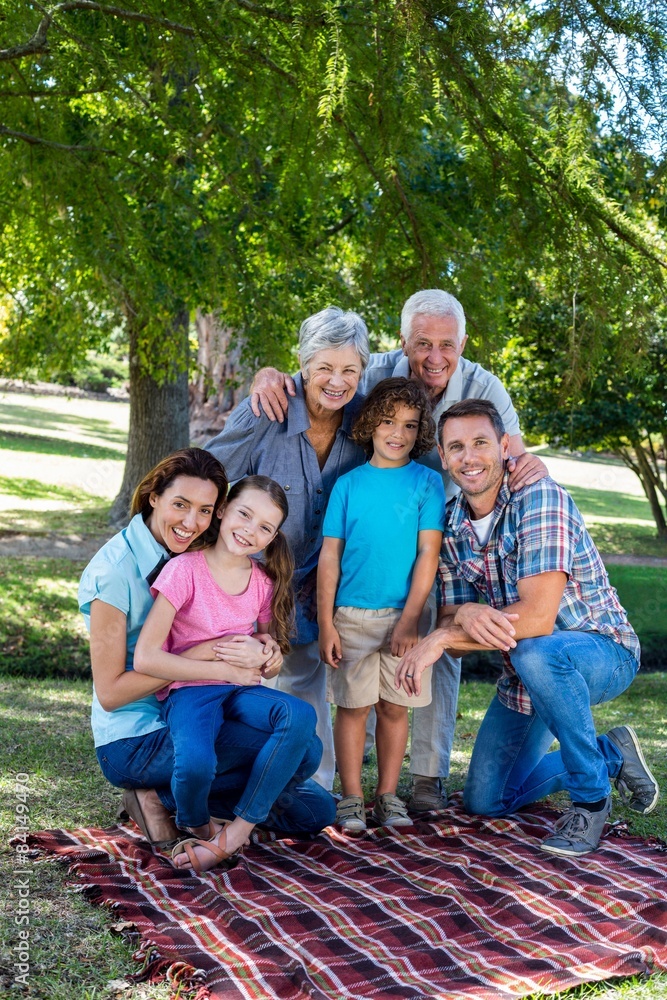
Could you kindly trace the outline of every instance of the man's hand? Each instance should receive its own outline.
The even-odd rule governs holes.
[[[421,695],[421,677],[424,671],[439,659],[447,645],[445,639],[446,629],[436,629],[418,643],[403,656],[395,671],[394,686],[397,691],[402,686],[408,695]]]
[[[458,608],[453,618],[453,623],[460,626],[472,639],[485,646],[501,650],[508,651],[517,645],[514,639],[515,629],[511,622],[519,618],[519,614],[509,614],[485,605],[474,603],[466,603]]]
[[[251,388],[251,408],[257,418],[261,413],[260,406],[267,417],[273,421],[283,422],[288,406],[288,395],[294,397],[296,392],[294,382],[290,375],[284,374],[273,368],[268,367],[259,370],[255,376]]]
[[[516,492],[525,486],[530,485],[546,477],[549,473],[546,466],[539,457],[528,452],[524,452],[517,457],[508,459],[508,468],[510,472],[508,484],[511,491]]]
[[[333,668],[338,668],[342,655],[342,648],[339,635],[335,627],[332,624],[324,627],[320,626],[319,631],[319,647],[320,659],[329,665]]]
[[[391,641],[391,651],[392,655],[402,657],[419,642],[418,625],[416,622],[405,622],[400,618],[393,630]]]

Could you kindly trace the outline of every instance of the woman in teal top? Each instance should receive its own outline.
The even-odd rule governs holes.
[[[109,782],[126,790],[122,804],[153,844],[174,840],[178,833],[171,818],[175,806],[169,788],[173,763],[173,749],[154,694],[166,681],[193,679],[193,660],[197,660],[197,679],[244,684],[244,665],[262,664],[268,671],[278,659],[277,651],[249,637],[235,637],[219,645],[215,641],[199,645],[185,654],[182,668],[175,666],[164,679],[157,680],[133,671],[133,656],[138,636],[152,603],[150,585],[166,560],[196,544],[212,542],[217,530],[216,512],[224,500],[228,483],[223,466],[209,453],[200,449],[187,449],[168,457],[147,475],[134,493],[130,525],[108,541],[84,570],[79,589],[79,604],[90,633],[91,660],[94,684],[92,723],[98,761]],[[219,772],[212,793],[212,811],[216,816],[233,817],[233,808],[243,792],[250,767],[267,738],[267,732],[232,720],[224,723],[218,741]],[[272,811],[266,823],[274,829],[313,833],[334,820],[334,802],[316,783],[306,780],[316,769],[322,749],[318,739],[313,737],[299,766],[285,781],[292,791],[289,808]]]

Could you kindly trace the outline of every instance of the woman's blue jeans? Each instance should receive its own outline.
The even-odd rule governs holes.
[[[561,630],[544,637],[520,640],[510,655],[516,672],[529,694],[534,708],[534,715],[525,715],[505,707],[496,695],[486,713],[475,742],[463,796],[465,809],[473,815],[503,816],[561,789],[567,790],[575,802],[596,802],[610,793],[610,779],[617,775],[622,764],[621,754],[605,735],[596,736],[590,706],[614,699],[630,685],[638,669],[637,660],[627,649],[607,636],[591,632]],[[557,751],[548,752],[555,738],[561,746]]]
[[[254,699],[254,713],[246,698],[245,704],[230,706],[230,711],[215,740],[216,769],[211,786],[207,809],[211,815],[227,818],[239,815],[251,822],[259,822],[273,830],[289,833],[315,833],[335,820],[335,803],[332,796],[308,777],[317,769],[321,755],[321,744],[311,724],[312,737],[304,739],[303,730],[298,740],[301,749],[289,757],[293,748],[291,738],[276,749],[275,744],[270,747],[271,729],[259,727],[272,725],[274,720],[268,708],[271,699],[275,704],[277,693],[259,687],[245,690],[262,691],[261,699]],[[156,788],[163,803],[171,814],[177,809],[170,787],[174,764],[174,747],[167,727],[141,736],[118,740],[97,748],[98,761],[107,780],[120,788]],[[252,713],[254,725],[231,717],[231,713],[239,717]],[[266,806],[267,801],[269,805],[263,820],[254,819]],[[301,713],[297,710],[298,718],[292,714],[293,721],[300,725]]]

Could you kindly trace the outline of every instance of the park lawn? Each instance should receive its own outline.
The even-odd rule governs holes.
[[[0,676],[0,706],[3,716],[0,744],[3,766],[0,824],[6,837],[16,831],[14,775],[27,773],[29,825],[32,831],[59,826],[112,825],[121,794],[105,781],[96,763],[89,725],[90,680],[41,680]],[[59,865],[37,863],[31,871],[31,997],[50,1000],[55,996],[84,1000],[115,995],[106,991],[106,984],[136,969],[130,955],[134,948],[110,934],[111,919],[67,887]],[[667,787],[667,673],[640,676],[631,690],[609,705],[596,708],[597,723],[602,730],[627,720],[636,728],[657,777]],[[462,786],[475,734],[494,691],[491,683],[476,682],[462,684],[450,791]],[[667,997],[667,973],[645,981],[627,981],[627,993],[615,992],[622,987],[605,983],[563,996],[622,996],[654,999]],[[627,821],[633,834],[664,836],[667,825],[667,803],[663,799],[652,816],[641,817],[623,808],[615,796],[614,819]],[[125,1000],[162,1000],[169,994],[165,987],[132,986],[121,992]],[[8,886],[15,857],[6,846],[0,856],[0,868]],[[9,910],[5,913],[2,939],[5,949],[11,946],[15,933]],[[399,791],[408,793],[407,761]],[[1,964],[11,967],[11,957],[4,953]],[[375,775],[367,771],[369,791]]]
[[[0,448],[11,450],[24,450],[70,456],[124,459],[127,443],[127,433],[129,421],[129,406],[125,403],[72,397],[2,392],[0,396]]]
[[[108,524],[110,505],[108,499],[92,495],[86,491],[67,486],[45,483],[37,479],[0,477],[0,506],[3,534],[13,533],[28,534],[37,536],[49,534],[105,536],[109,534]]]

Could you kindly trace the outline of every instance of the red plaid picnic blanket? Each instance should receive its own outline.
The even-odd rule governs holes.
[[[427,1000],[485,1000],[561,990],[582,983],[667,969],[667,846],[609,832],[597,853],[573,861],[540,853],[537,845],[557,815],[539,806],[510,818],[488,820],[466,816],[457,805],[444,816],[401,831],[377,829],[355,838],[330,828],[314,839],[276,839],[261,833],[232,870],[217,869],[200,876],[175,869],[128,828],[57,830],[31,835],[30,846],[67,862],[88,896],[109,907],[138,930],[145,951],[152,947],[176,972],[200,970],[201,995],[217,1000],[363,1000]]]

